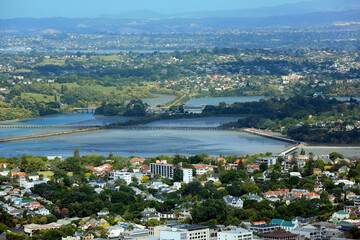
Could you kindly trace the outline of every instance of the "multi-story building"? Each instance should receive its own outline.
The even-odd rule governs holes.
[[[116,182],[116,180],[121,179],[125,180],[127,184],[130,184],[132,182],[132,178],[131,173],[127,172],[123,172],[119,170],[115,170],[111,172],[111,178],[113,178]]]
[[[267,164],[268,166],[275,165],[277,161],[277,157],[258,157],[260,158],[256,158],[255,162],[256,164],[261,165],[263,163]]]
[[[160,240],[209,240],[209,228],[206,226],[186,225],[174,225],[176,226],[172,226],[172,228],[168,230],[160,230]]]
[[[189,183],[193,181],[193,170],[190,168],[180,168],[181,172],[182,170],[183,182],[185,183]]]
[[[242,228],[237,228],[237,229],[229,231],[219,232],[217,234],[217,240],[252,240],[253,238],[253,234],[252,232]]]
[[[255,225],[251,225],[249,229],[251,231],[259,234],[259,235],[272,232],[279,228],[281,226],[278,224],[259,224]]]
[[[157,174],[164,178],[166,178],[173,179],[174,175],[174,167],[172,164],[156,163],[151,163],[150,166],[150,170],[152,174]]]

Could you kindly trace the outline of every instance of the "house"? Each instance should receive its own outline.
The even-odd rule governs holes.
[[[120,237],[121,233],[122,233],[126,230],[122,227],[116,226],[107,226],[108,227],[105,227],[106,232],[107,230],[107,236],[110,238],[116,238]]]
[[[209,165],[197,164],[193,164],[193,166],[194,166],[196,170],[196,174],[199,176],[200,174],[200,176],[206,173],[214,170],[215,168],[215,166]]]
[[[227,205],[228,204],[230,206],[234,207],[241,208],[243,207],[243,203],[244,203],[242,199],[238,197],[234,197],[229,195],[225,196],[223,198]]]
[[[30,203],[26,203],[24,207],[29,209],[32,210],[42,207],[42,205],[38,202],[28,202]]]
[[[130,160],[131,161],[131,165],[134,166],[138,166],[143,164],[145,160],[146,159],[142,158],[135,157]]]
[[[298,155],[297,157],[298,167],[302,168],[305,167],[306,161],[308,161],[310,159],[310,155]]]
[[[313,171],[313,173],[317,175],[322,173],[322,170],[318,168],[314,168]]]
[[[345,173],[349,171],[349,168],[346,166],[342,166],[341,169],[340,167],[338,171],[341,175],[341,173]]]
[[[290,173],[290,177],[295,177],[302,178],[301,173],[299,172],[290,172],[289,175]]]
[[[242,198],[244,198],[244,197],[248,200],[253,200],[259,202],[260,202],[264,199],[262,197],[256,194],[250,194],[246,195],[243,195]]]
[[[28,174],[28,179],[34,181],[38,181],[40,178],[38,174],[30,174],[29,176]]]
[[[35,214],[46,216],[51,214],[49,210],[43,207],[43,208],[38,209],[40,210],[35,211]]]
[[[248,173],[253,173],[255,171],[260,169],[260,165],[256,164],[248,164],[246,168]]]
[[[111,171],[112,165],[105,163],[107,164],[104,164],[100,166],[96,167],[92,166],[85,166],[85,168],[90,170],[96,175],[102,175],[106,173]]]
[[[340,221],[344,219],[346,219],[350,217],[350,214],[347,212],[343,211],[339,211],[337,212],[336,212],[332,214],[332,218]]]
[[[308,199],[320,199],[320,195],[314,192],[309,192],[311,193],[305,194],[305,197]]]
[[[145,208],[141,213],[142,217],[142,220],[146,222],[147,221],[151,219],[155,219],[159,221],[160,221],[160,217],[158,213],[155,208],[150,208],[149,207]]]
[[[296,234],[290,233],[285,230],[281,229],[270,233],[267,233],[261,236],[265,240],[296,240],[298,239],[298,235]]]
[[[169,219],[174,219],[176,218],[175,213],[171,212],[159,212],[159,214],[158,214],[160,218]]]
[[[282,219],[272,219],[270,223],[271,224],[275,224],[279,225],[279,227],[287,231],[289,231],[297,227],[296,221],[295,223],[294,223],[290,221],[286,221]]]
[[[109,211],[107,210],[102,210],[96,214],[99,216],[108,216],[109,215]]]
[[[283,196],[288,195],[290,191],[288,190],[290,189],[279,189],[275,191],[270,191],[263,193],[265,198],[268,199],[272,197],[279,197]]]

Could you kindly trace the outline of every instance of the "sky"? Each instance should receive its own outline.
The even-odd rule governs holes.
[[[164,14],[170,14],[190,12],[205,11],[228,10],[243,9],[270,6],[274,6],[282,4],[301,2],[310,0],[0,0],[0,18],[8,18],[31,17],[37,18],[50,17],[96,17],[104,15],[114,15],[129,12],[143,10],[149,10]]]

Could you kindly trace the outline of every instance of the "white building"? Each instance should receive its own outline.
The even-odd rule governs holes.
[[[117,226],[108,226],[104,228],[107,230],[107,236],[110,238],[115,238],[120,237],[121,233],[122,233],[126,230],[124,228]]]
[[[227,205],[228,204],[230,206],[240,208],[242,208],[244,203],[242,199],[239,197],[235,197],[228,195],[226,196],[223,197],[223,198]]]
[[[49,210],[45,208],[40,208],[39,210],[35,211],[35,214],[46,216],[46,215],[50,215],[51,214]]]
[[[336,219],[342,221],[340,220],[346,219],[350,217],[350,214],[347,212],[343,211],[339,211],[332,214],[332,216],[333,219]]]
[[[261,165],[263,163],[267,164],[268,166],[275,165],[277,161],[277,157],[259,157],[261,158],[256,158],[255,163],[259,165]]]
[[[247,230],[242,228],[237,228],[237,229],[229,231],[219,232],[217,234],[217,240],[252,240],[253,238],[253,232]]]
[[[209,228],[205,226],[187,225],[179,225],[178,228],[174,227],[169,230],[160,230],[160,239],[158,240],[209,240]]]
[[[115,181],[119,179],[121,179],[125,180],[127,184],[130,184],[132,181],[132,177],[131,173],[127,172],[123,172],[119,170],[114,170],[112,171],[111,172],[111,176]]]
[[[211,165],[194,164],[193,164],[193,166],[194,166],[196,170],[196,174],[198,175],[202,175],[206,173],[206,172],[213,171],[215,167]]]
[[[151,163],[150,166],[150,170],[152,174],[157,174],[164,178],[166,178],[173,179],[174,173],[174,167],[172,164],[156,163]]]
[[[297,234],[304,238],[312,240],[321,239],[321,231],[317,228],[311,225],[307,225],[299,228],[296,228],[292,230],[289,231],[292,233]]]
[[[193,170],[190,168],[180,168],[181,172],[182,170],[183,182],[185,183],[189,183],[193,181]]]

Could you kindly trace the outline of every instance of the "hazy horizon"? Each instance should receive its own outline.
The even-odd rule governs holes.
[[[58,17],[97,17],[107,15],[117,15],[130,12],[139,11],[151,11],[163,14],[175,14],[191,12],[206,11],[245,9],[274,6],[301,2],[312,1],[310,0],[272,0],[274,1],[262,0],[253,1],[245,0],[181,0],[135,0],[131,1],[117,0],[51,0],[0,0],[0,18],[4,19],[13,18],[18,18],[31,17],[35,18]]]

